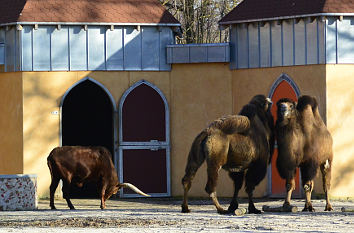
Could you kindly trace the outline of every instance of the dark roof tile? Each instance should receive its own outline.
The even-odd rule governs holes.
[[[326,13],[354,13],[354,0],[244,0],[230,12],[219,21],[220,24],[224,23],[238,21],[256,20],[272,18],[292,16],[306,15]]]
[[[180,24],[157,0],[0,0],[1,4],[0,13],[0,24],[19,22],[73,22],[78,23],[82,22],[95,23],[120,23],[175,24]]]

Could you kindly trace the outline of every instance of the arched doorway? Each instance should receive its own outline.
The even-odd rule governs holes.
[[[121,99],[119,109],[119,170],[121,182],[127,182],[132,183],[145,192],[155,197],[162,196],[170,196],[170,162],[169,127],[169,111],[167,101],[162,92],[155,85],[143,80],[136,83],[125,92]],[[134,197],[139,196],[128,190],[124,190],[120,192],[122,197]]]
[[[271,110],[276,122],[277,117],[277,108],[276,104],[279,99],[284,98],[290,98],[296,102],[300,94],[300,90],[292,79],[286,74],[282,74],[275,82],[272,87],[268,97],[272,99],[273,103]],[[268,171],[268,178],[271,182],[269,184],[268,191],[272,197],[284,197],[286,193],[285,184],[285,180],[281,178],[277,170],[276,166],[276,162],[278,154],[277,146],[275,148],[270,168],[270,171]],[[296,190],[294,190],[292,195],[296,197],[301,197],[302,190],[300,187],[300,174],[299,169],[297,169],[296,180],[295,178],[296,184]]]
[[[113,99],[103,85],[94,80],[89,78],[85,78],[74,85],[64,94],[61,104],[61,145],[100,146],[104,146],[114,155],[114,103]],[[91,198],[98,197],[97,187],[95,183],[87,183],[81,189],[72,184],[70,192],[72,198]]]

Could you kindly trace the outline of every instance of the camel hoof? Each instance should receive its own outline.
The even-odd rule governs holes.
[[[301,211],[306,212],[315,212],[315,208],[314,208],[311,206],[307,207],[306,207]]]
[[[333,209],[331,205],[329,204],[328,206],[327,204],[324,211],[333,211]]]
[[[261,214],[261,211],[255,208],[253,209],[249,209],[249,213],[252,214],[252,213],[255,214]]]
[[[227,210],[222,209],[218,209],[217,212],[222,215],[228,215],[232,213],[233,212],[231,212]]]
[[[190,213],[191,212],[187,206],[183,206],[182,204],[182,211],[180,212],[185,213]]]

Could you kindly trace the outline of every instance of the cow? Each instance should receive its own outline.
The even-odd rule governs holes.
[[[63,146],[54,148],[50,153],[47,159],[47,163],[51,174],[50,195],[50,205],[51,209],[56,209],[54,202],[54,194],[60,180],[62,180],[63,184],[62,190],[64,199],[65,199],[70,209],[75,209],[70,200],[70,185],[73,184],[77,185],[78,187],[82,187],[85,182],[92,181],[97,182],[98,189],[101,201],[100,209],[106,209],[105,201],[118,192],[122,188],[129,188],[140,195],[149,196],[130,183],[119,183],[117,173],[112,161],[110,152],[106,148],[99,146],[92,147],[76,146]]]

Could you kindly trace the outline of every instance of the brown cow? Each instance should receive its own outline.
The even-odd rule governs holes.
[[[317,100],[313,97],[304,95],[300,97],[297,104],[290,99],[284,98],[279,100],[277,104],[277,114],[278,118],[276,124],[276,129],[278,148],[277,168],[280,175],[286,182],[287,195],[283,206],[289,206],[292,192],[295,188],[295,180],[296,168],[300,166],[303,188],[305,193],[306,201],[303,211],[314,211],[311,201],[311,194],[314,187],[314,182],[313,180],[316,175],[319,167],[322,173],[323,187],[326,198],[326,204],[325,211],[329,211],[333,210],[329,200],[328,192],[330,188],[331,171],[333,158],[332,143],[332,138],[323,121],[319,113]]]
[[[56,209],[54,203],[54,193],[60,180],[64,181],[62,189],[64,199],[66,199],[69,209],[75,209],[70,200],[70,194],[69,196],[71,182],[75,184],[79,187],[83,186],[84,182],[91,181],[97,182],[101,203],[100,208],[105,209],[105,201],[113,195],[117,193],[120,188],[129,188],[141,195],[148,196],[130,183],[119,183],[116,170],[111,159],[111,153],[106,148],[102,147],[65,146],[61,147],[57,147],[52,150],[47,159],[47,163],[51,174],[50,197],[50,205],[51,209]]]

